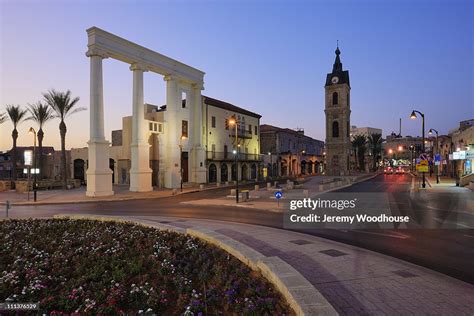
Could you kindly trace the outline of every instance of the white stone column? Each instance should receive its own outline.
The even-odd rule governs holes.
[[[146,69],[144,66],[138,64],[134,64],[129,68],[133,73],[133,106],[132,129],[131,158],[130,181],[130,191],[137,192],[148,192],[153,190],[152,185],[152,171],[149,166],[150,160],[149,150],[150,146],[146,138],[146,123],[144,113],[144,97],[143,74]]]
[[[166,91],[166,110],[164,114],[165,122],[165,145],[164,143],[165,151],[165,159],[164,163],[165,167],[164,174],[164,182],[166,188],[178,188],[180,185],[180,154],[179,143],[181,135],[181,126],[182,122],[179,120],[178,111],[181,106],[181,99],[179,92],[178,79],[172,75],[168,75],[164,77],[167,86]]]
[[[199,183],[207,183],[206,174],[206,170],[205,163],[206,155],[205,149],[203,145],[203,120],[202,116],[203,110],[203,105],[201,92],[204,88],[203,87],[203,83],[196,83],[191,85],[192,89],[192,95],[194,99],[193,104],[194,108],[193,125],[193,130],[191,131],[194,135],[193,136],[192,153],[193,153],[191,170],[192,174],[192,178],[194,182]]]
[[[102,61],[107,55],[91,47],[86,54],[90,59],[90,138],[88,142],[88,154],[87,185],[86,195],[91,197],[100,196],[109,196],[114,194],[112,187],[112,172],[109,167],[109,147],[110,143],[105,139],[104,132],[104,118],[103,87]]]

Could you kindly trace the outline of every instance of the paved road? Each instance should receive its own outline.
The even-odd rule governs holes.
[[[400,258],[441,272],[474,284],[474,271],[472,267],[472,261],[474,257],[474,230],[462,229],[417,229],[395,230],[306,230],[302,232],[362,247]],[[17,217],[40,216],[50,216],[60,213],[100,214],[104,215],[153,215],[220,220],[262,225],[282,228],[282,218],[281,214],[244,208],[216,206],[199,207],[179,203],[190,200],[216,197],[218,194],[226,195],[229,189],[223,189],[186,194],[173,197],[154,200],[143,200],[97,203],[89,203],[70,205],[16,206],[11,212],[11,216]],[[461,216],[462,221],[472,220],[472,215],[459,213],[457,209],[451,210],[447,216],[443,208],[447,210],[453,209],[450,205],[460,206],[465,197],[455,192],[430,194],[427,202],[425,196],[408,196],[411,180],[410,176],[394,175],[382,175],[370,180],[339,191],[348,192],[390,192],[401,213],[407,212],[419,218],[422,222],[431,221],[436,224],[435,217],[442,221]]]

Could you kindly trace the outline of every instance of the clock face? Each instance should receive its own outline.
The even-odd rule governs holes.
[[[339,80],[340,79],[336,76],[332,77],[331,81],[333,84],[337,84]]]

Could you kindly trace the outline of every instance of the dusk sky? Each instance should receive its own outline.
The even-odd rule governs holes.
[[[262,115],[262,123],[292,128],[304,128],[306,134],[321,140],[325,139],[324,96],[325,75],[332,70],[337,39],[340,47],[343,67],[350,72],[351,90],[352,125],[382,128],[384,136],[397,130],[402,117],[402,135],[421,135],[421,122],[408,120],[408,116],[414,108],[426,114],[426,130],[433,127],[443,134],[458,126],[459,121],[474,118],[473,86],[473,1],[226,1],[42,1],[0,0],[1,20],[1,78],[0,113],[8,103],[25,105],[40,100],[43,92],[53,88],[57,90],[71,90],[73,95],[81,98],[79,105],[89,108],[89,60],[85,55],[87,48],[86,29],[93,25],[206,72],[203,94],[229,102]],[[132,74],[129,65],[107,58],[104,62],[104,97],[106,120],[106,137],[110,141],[110,131],[121,128],[121,118],[132,113]],[[89,137],[89,112],[85,111],[68,118],[67,147],[84,147]],[[145,102],[160,105],[165,103],[165,83],[161,75],[148,72],[145,76]],[[44,145],[53,145],[59,150],[59,120],[54,120],[46,125]],[[0,126],[0,151],[11,148],[11,124],[8,120]],[[19,127],[19,145],[32,145],[31,137],[26,132],[33,122],[24,122]]]

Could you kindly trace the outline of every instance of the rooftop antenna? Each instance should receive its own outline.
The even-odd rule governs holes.
[[[402,125],[402,120],[400,117],[399,122],[399,137],[401,137]]]
[[[338,46],[338,39],[337,41],[337,48]]]

